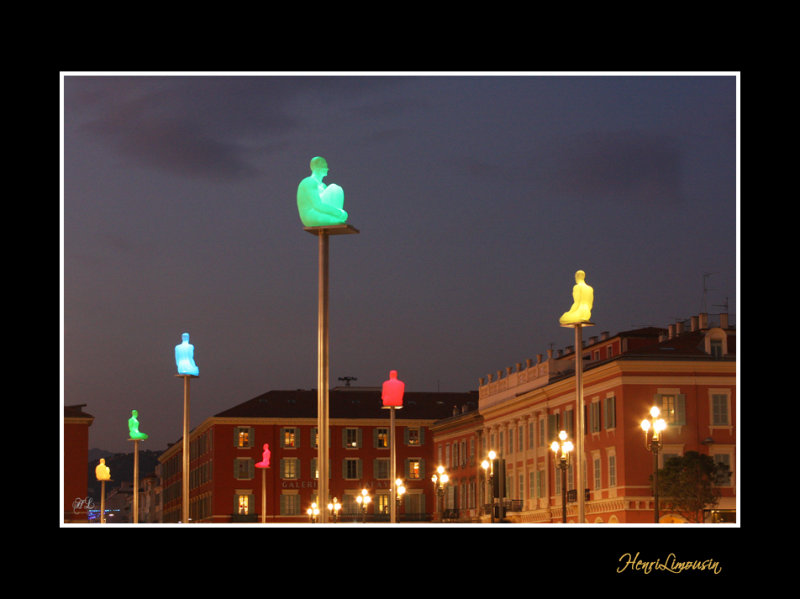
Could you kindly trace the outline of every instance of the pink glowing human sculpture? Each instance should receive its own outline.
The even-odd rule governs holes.
[[[402,403],[405,384],[397,378],[397,371],[393,369],[390,373],[390,378],[382,384],[382,399],[384,407],[402,407]]]
[[[270,464],[270,455],[271,453],[269,449],[269,445],[265,443],[263,447],[262,461],[255,464],[255,467],[262,468],[269,468]]]

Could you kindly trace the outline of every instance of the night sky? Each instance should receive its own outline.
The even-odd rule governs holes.
[[[379,386],[395,368],[409,391],[465,391],[477,389],[479,377],[574,342],[573,330],[560,327],[557,318],[571,306],[575,271],[583,268],[596,296],[589,335],[669,324],[702,312],[738,314],[738,73],[580,74],[297,73],[121,74],[63,72],[62,271],[62,403],[83,405],[93,417],[89,447],[132,452],[126,425],[131,409],[138,409],[141,430],[151,435],[141,449],[162,450],[182,435],[183,385],[175,375],[174,347],[188,331],[201,376],[191,384],[191,425],[269,390],[316,388],[317,238],[304,231],[296,209],[296,189],[314,155],[326,157],[330,170],[325,182],[342,185],[350,222],[361,234],[330,238],[330,385],[340,385],[339,377],[358,377],[353,386]]]

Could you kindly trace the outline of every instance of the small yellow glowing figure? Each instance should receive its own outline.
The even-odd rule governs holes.
[[[586,323],[590,321],[593,302],[593,289],[585,283],[585,274],[583,270],[578,270],[575,275],[575,279],[576,283],[573,288],[573,304],[569,311],[563,314],[559,320],[562,325],[568,325]]]
[[[105,461],[102,457],[96,467],[96,477],[98,481],[110,481],[110,468],[105,465]]]

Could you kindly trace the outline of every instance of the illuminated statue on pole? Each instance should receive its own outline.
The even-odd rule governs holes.
[[[271,453],[269,449],[269,444],[265,443],[263,446],[262,461],[255,464],[255,467],[262,468],[268,468],[270,465],[270,457]]]
[[[129,438],[132,440],[146,440],[148,437],[148,435],[139,431],[138,411],[133,409],[131,413],[132,415],[128,421],[129,433]]]
[[[182,333],[182,343],[175,347],[175,357],[179,376],[180,375],[199,376],[199,370],[194,361],[194,346],[189,343],[189,333]]]
[[[575,279],[576,283],[573,288],[573,304],[569,311],[563,314],[559,320],[562,325],[568,325],[586,323],[590,322],[593,303],[593,289],[585,283],[585,274],[583,270],[578,270],[575,275]]]
[[[397,378],[397,370],[390,370],[390,379],[383,383],[382,390],[382,399],[384,407],[403,407],[403,397],[405,384]]]
[[[343,189],[334,183],[327,185],[322,181],[328,172],[328,166],[326,160],[321,157],[314,157],[310,162],[311,174],[300,182],[297,192],[297,202],[300,219],[305,227],[317,227],[344,224],[348,217],[348,213],[343,210],[344,196]]]
[[[98,465],[96,467],[96,477],[98,481],[110,481],[110,468],[105,465],[105,459],[101,458]]]

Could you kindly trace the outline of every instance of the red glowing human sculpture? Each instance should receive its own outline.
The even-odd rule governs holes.
[[[382,384],[382,399],[384,407],[402,407],[402,403],[404,391],[404,383],[397,378],[397,371],[393,369],[390,373],[390,378]]]
[[[262,461],[255,464],[255,467],[262,468],[267,468],[271,465],[269,464],[270,460],[270,454],[269,445],[265,443],[263,447]]]

